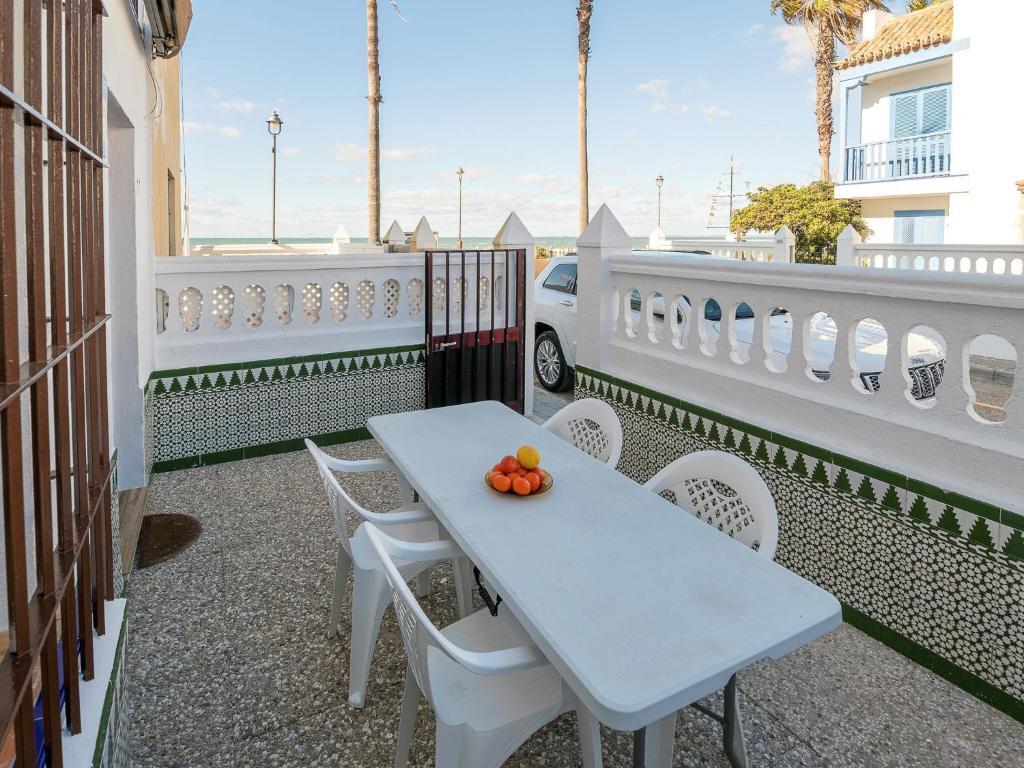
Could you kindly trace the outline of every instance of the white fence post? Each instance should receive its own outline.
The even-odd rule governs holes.
[[[492,241],[493,247],[498,250],[525,249],[525,303],[526,309],[525,326],[526,332],[524,356],[525,363],[524,380],[525,384],[524,399],[524,414],[530,416],[533,412],[533,356],[535,331],[534,322],[535,313],[534,300],[535,241],[516,213],[511,212]]]
[[[419,251],[437,248],[437,240],[425,216],[422,216],[416,226],[409,244],[410,251]]]
[[[787,226],[783,225],[775,234],[774,241],[774,250],[773,263],[795,263],[795,250],[796,240],[795,236]]]
[[[841,233],[837,240],[836,262],[837,266],[858,266],[855,257],[855,246],[861,243],[862,239],[860,235],[852,225],[848,224]]]
[[[596,370],[604,370],[607,346],[605,342],[612,335],[614,319],[613,294],[609,265],[609,260],[612,256],[629,255],[632,248],[632,240],[606,204],[602,204],[587,227],[577,240],[578,264],[577,289],[577,334],[576,357],[577,363]]]

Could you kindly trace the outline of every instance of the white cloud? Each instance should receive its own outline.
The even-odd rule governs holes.
[[[746,36],[754,36],[761,32],[764,28],[764,24],[756,23],[748,27],[746,31]]]
[[[380,159],[401,161],[424,156],[438,154],[435,149],[419,146],[421,147],[400,147],[384,148],[380,150]],[[333,154],[336,159],[342,162],[366,161],[367,157],[367,147],[351,143],[337,143],[334,148]]]
[[[381,149],[380,154],[382,159],[397,160],[404,160],[416,157],[436,154],[436,150],[422,146],[420,147],[401,147]]]
[[[219,98],[219,92],[214,86],[208,86],[204,89],[207,95],[212,98]]]
[[[811,44],[807,31],[801,26],[785,25],[771,29],[771,35],[774,41],[782,46],[777,65],[778,69],[785,72],[796,72],[812,63],[813,55]]]
[[[302,153],[302,149],[297,147],[287,147],[282,149],[282,154],[285,156],[296,156]]]
[[[711,124],[717,119],[721,119],[729,117],[732,113],[728,110],[718,105],[710,105],[702,108],[702,113],[706,118],[708,123]]]
[[[681,114],[689,114],[691,111],[691,105],[683,103],[679,106],[678,111]]]
[[[367,149],[359,145],[351,143],[337,143],[334,148],[334,158],[342,162],[366,161],[367,157]]]
[[[566,194],[574,189],[574,185],[572,181],[563,177],[553,174],[546,174],[533,173],[529,174],[523,174],[517,177],[517,181],[521,184],[530,186],[535,188],[542,193],[553,194]]]
[[[241,136],[241,132],[238,128],[231,126],[223,126],[212,123],[205,123],[193,121],[184,121],[182,124],[183,130],[186,135],[202,133],[211,133],[220,135],[226,138],[237,138]]]
[[[634,89],[638,92],[649,94],[657,98],[664,98],[667,94],[668,81],[659,78],[655,78],[636,85]]]
[[[654,113],[661,113],[667,111],[668,105],[664,102],[660,101],[656,101],[651,104],[649,108],[649,112]]]
[[[490,175],[491,171],[490,167],[481,167],[465,166],[463,169],[465,179],[479,179]],[[458,180],[454,170],[443,170],[436,172],[435,177],[439,179],[448,180]]]
[[[221,112],[249,113],[254,109],[255,105],[252,101],[239,99],[234,99],[230,100],[222,100],[215,103],[215,108]]]

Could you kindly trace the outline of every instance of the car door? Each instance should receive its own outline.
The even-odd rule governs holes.
[[[564,261],[553,266],[544,276],[536,293],[536,319],[554,328],[567,363],[572,368],[575,364],[576,328],[576,281],[577,263],[570,261]]]

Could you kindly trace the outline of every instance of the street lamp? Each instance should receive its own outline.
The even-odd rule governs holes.
[[[268,132],[272,137],[272,231],[271,244],[278,244],[276,236],[276,152],[277,136],[281,133],[283,122],[280,118],[277,110],[274,110],[271,116],[266,120]]]
[[[462,233],[462,195],[464,171],[461,164],[456,173],[459,181],[459,199],[458,222],[458,228],[456,248],[461,250],[463,248]]]
[[[656,179],[656,183],[658,191],[657,225],[660,230],[661,224],[661,192],[664,182],[664,178],[659,174]]]

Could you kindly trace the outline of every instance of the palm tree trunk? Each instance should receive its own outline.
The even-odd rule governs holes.
[[[822,181],[830,182],[830,155],[831,141],[834,128],[832,108],[833,72],[835,52],[834,38],[832,30],[824,21],[819,20],[815,32],[816,106],[816,115],[821,176]]]
[[[367,0],[366,10],[367,26],[367,69],[369,93],[368,100],[368,242],[372,244],[380,244],[380,172],[379,113],[381,100],[378,37],[377,0]]]
[[[592,13],[593,0],[580,0],[577,11],[579,27],[578,42],[578,139],[579,189],[579,232],[583,233],[589,222],[589,184],[587,142],[587,80],[590,49],[590,21]]]

